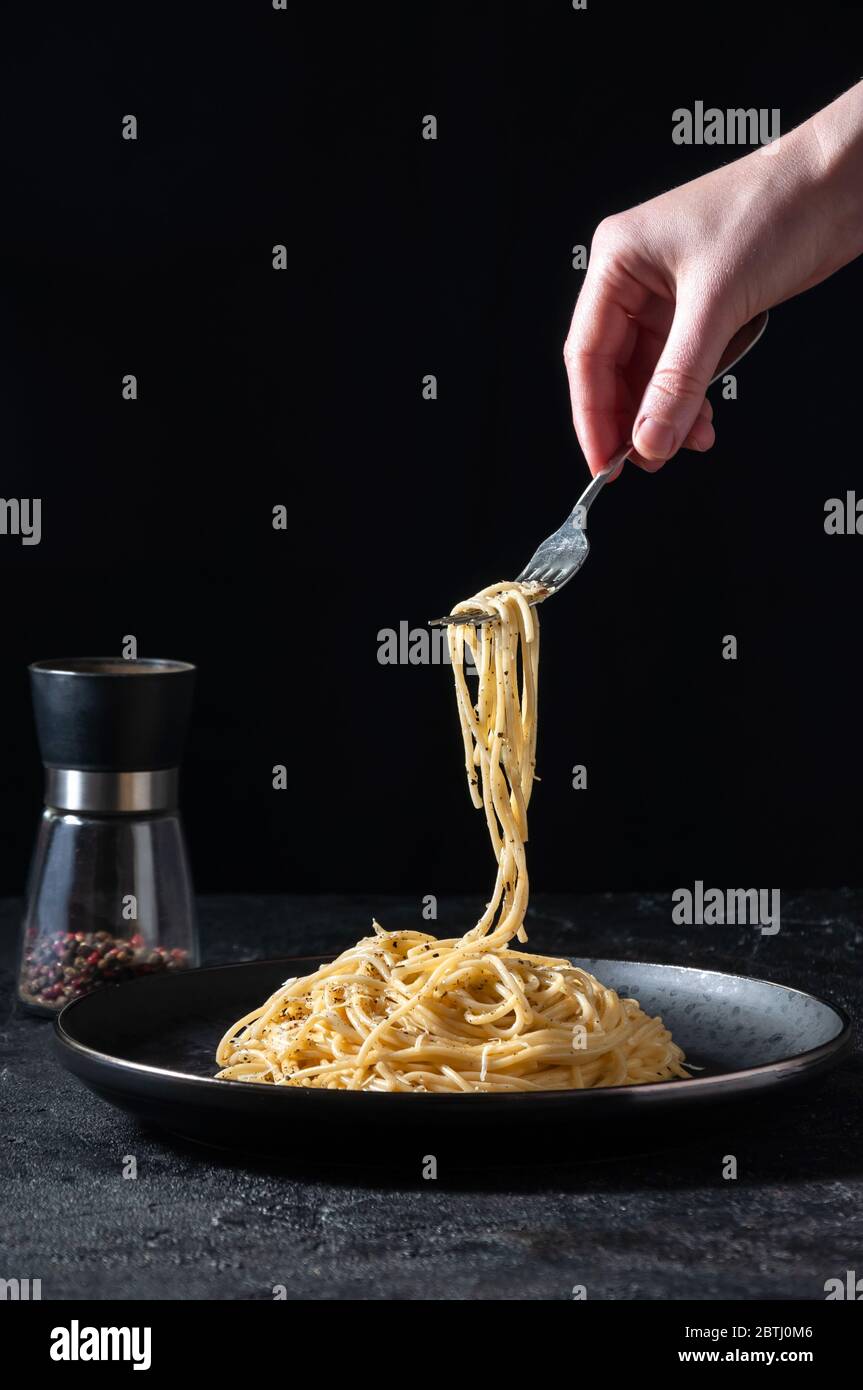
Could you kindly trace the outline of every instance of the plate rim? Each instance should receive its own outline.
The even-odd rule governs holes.
[[[722,970],[665,962],[637,960],[632,961],[594,956],[566,956],[568,960],[601,961],[619,966],[671,969],[691,974],[710,975],[764,985],[812,1000],[833,1012],[842,1026],[835,1037],[812,1048],[748,1068],[709,1075],[610,1087],[515,1091],[505,1093],[520,1102],[527,1100],[564,1104],[576,1096],[624,1096],[649,1098],[661,1094],[689,1095],[709,1089],[710,1085],[728,1088],[729,1084],[791,1072],[805,1074],[829,1058],[839,1059],[850,1047],[853,1035],[852,1019],[844,1007],[815,993],[769,979]],[[249,1082],[194,1074],[123,1059],[78,1041],[67,1032],[63,1020],[87,1003],[93,994],[68,1002],[53,1021],[55,1040],[62,1057],[68,1052],[123,1076],[157,1077],[199,1088],[216,1086],[249,1095]],[[253,1091],[263,1094],[289,1094],[309,1098],[339,1095],[374,1095],[378,1104],[382,1099],[410,1096],[427,1102],[430,1093],[437,1102],[472,1099],[489,1094],[499,1100],[501,1093],[473,1092],[443,1093],[342,1091],[325,1088],[265,1086],[257,1085]],[[248,966],[273,967],[313,961],[321,963],[337,959],[337,951],[221,963],[178,972],[176,979],[217,971],[234,970]],[[165,976],[152,976],[112,987],[123,989]]]

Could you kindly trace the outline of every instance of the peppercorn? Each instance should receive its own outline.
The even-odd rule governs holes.
[[[188,965],[188,952],[178,948],[170,949],[159,946],[144,949],[144,938],[138,931],[129,939],[113,937],[109,932],[102,930],[95,933],[61,932],[37,941],[25,950],[19,993],[26,1002],[58,1009],[70,999],[78,997],[103,983],[117,983],[140,976],[183,968]]]

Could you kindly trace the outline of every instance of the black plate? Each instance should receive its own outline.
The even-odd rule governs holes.
[[[214,1052],[229,1024],[269,996],[286,978],[312,972],[325,957],[307,957],[209,968],[106,987],[66,1006],[56,1022],[63,1064],[101,1096],[144,1121],[196,1141],[266,1154],[335,1149],[348,1161],[351,1135],[363,1153],[376,1136],[411,1135],[414,1147],[444,1127],[496,1135],[515,1129],[532,1136],[536,1126],[572,1122],[582,1135],[610,1126],[640,1127],[653,1120],[689,1124],[692,1109],[779,1092],[834,1065],[850,1044],[850,1025],[842,1010],[812,995],[758,979],[676,966],[588,959],[573,959],[621,994],[637,998],[648,1014],[660,1014],[697,1071],[690,1080],[582,1091],[460,1094],[353,1093],[215,1080]]]

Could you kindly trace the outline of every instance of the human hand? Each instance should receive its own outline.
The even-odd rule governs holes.
[[[601,223],[593,238],[589,266],[564,350],[576,432],[592,473],[600,472],[629,437],[636,447],[628,457],[653,472],[682,447],[703,452],[714,444],[713,412],[704,392],[733,333],[753,316],[817,283],[863,251],[863,82],[780,141]]]

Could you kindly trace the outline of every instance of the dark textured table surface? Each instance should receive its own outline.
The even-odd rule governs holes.
[[[863,1092],[859,1052],[809,1089],[793,1093],[782,1107],[727,1115],[712,1128],[677,1130],[648,1145],[603,1146],[596,1135],[579,1136],[571,1155],[517,1167],[456,1165],[425,1182],[416,1164],[373,1167],[363,1161],[362,1135],[346,1134],[338,1168],[295,1172],[288,1166],[214,1153],[141,1129],[65,1073],[55,1057],[50,1024],[15,1013],[12,990],[20,904],[0,903],[2,1174],[0,1185],[0,1277],[41,1278],[43,1298],[142,1298],[271,1299],[276,1284],[296,1298],[568,1299],[575,1284],[585,1284],[589,1298],[824,1298],[824,1280],[863,1268],[860,1157]],[[668,896],[605,896],[580,899],[537,898],[528,920],[532,946],[550,952],[678,962],[753,974],[819,993],[863,1018],[861,891],[782,895],[782,929],[772,937],[750,927],[675,927]],[[260,898],[203,898],[200,911],[204,963],[341,949],[366,931],[373,912],[389,929],[421,926],[419,903],[378,897]],[[437,932],[452,935],[474,921],[480,903],[442,899]],[[722,1179],[723,1157],[737,1155],[738,1178]],[[137,1179],[120,1176],[126,1154],[137,1158]]]

